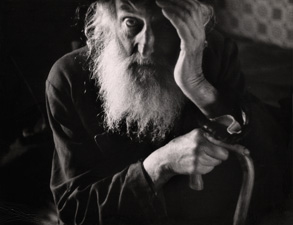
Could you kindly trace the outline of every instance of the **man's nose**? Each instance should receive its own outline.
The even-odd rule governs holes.
[[[154,48],[155,42],[155,36],[151,28],[148,27],[148,28],[143,29],[141,33],[138,38],[138,50],[142,57],[145,58],[146,58],[152,55],[155,50]]]

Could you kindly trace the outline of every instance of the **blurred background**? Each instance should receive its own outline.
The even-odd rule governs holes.
[[[55,219],[49,186],[51,159],[53,148],[52,137],[47,122],[44,97],[45,81],[51,67],[56,60],[66,53],[84,45],[83,26],[83,19],[87,6],[92,0],[0,0],[0,99],[1,103],[0,118],[1,122],[0,131],[0,225],[52,224]],[[261,225],[293,225],[292,177],[293,172],[292,159],[292,86],[293,64],[293,0],[214,0],[217,17],[217,29],[234,38],[238,44],[241,63],[249,91],[264,101],[271,112],[287,132],[288,148],[285,152],[286,156],[284,176],[284,193],[287,199],[278,212],[272,212],[266,220],[261,222]]]

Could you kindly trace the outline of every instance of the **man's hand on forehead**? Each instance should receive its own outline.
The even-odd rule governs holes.
[[[181,50],[196,50],[200,47],[204,45],[205,37],[205,31],[204,26],[207,22],[206,13],[202,14],[206,11],[205,6],[196,0],[156,0],[157,4],[162,10],[163,15],[170,21],[177,31],[178,35],[181,40]]]
[[[174,78],[176,83],[181,90],[205,115],[209,117],[215,114],[215,110],[218,106],[219,93],[206,79],[203,73],[202,66],[203,53],[206,41],[205,26],[208,22],[213,12],[211,7],[203,4],[196,0],[156,0],[157,5],[162,9],[162,13],[170,22],[175,28],[180,39],[180,52],[174,70]],[[221,111],[225,111],[223,106]]]
[[[156,0],[157,4],[162,10],[163,15],[166,17],[175,28],[180,39],[180,53],[175,66],[174,75],[174,79],[185,95],[194,102],[197,102],[197,97],[194,92],[194,88],[198,88],[198,84],[202,83],[203,79],[205,79],[202,72],[202,59],[205,42],[205,26],[206,20],[204,17],[203,10],[206,6],[196,0]]]

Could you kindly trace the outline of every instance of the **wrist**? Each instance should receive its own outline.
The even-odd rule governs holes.
[[[143,166],[146,172],[153,183],[155,191],[159,191],[161,188],[173,175],[169,170],[168,167],[168,163],[166,159],[168,157],[162,157],[160,149],[154,152],[146,158],[143,162]]]
[[[202,70],[201,66],[196,69],[196,72],[194,68],[193,73],[194,74],[183,79],[175,79],[177,85],[182,91],[185,95],[192,93],[201,89],[202,89],[203,86],[206,80],[206,79],[202,71]]]
[[[200,108],[207,108],[211,105],[215,104],[218,100],[218,92],[206,79],[203,74],[200,75],[196,77],[198,78],[191,80],[185,85],[183,85],[179,86],[184,94],[196,105]]]

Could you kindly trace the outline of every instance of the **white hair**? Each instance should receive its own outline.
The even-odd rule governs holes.
[[[122,52],[116,38],[113,25],[113,9],[111,9],[110,4],[95,4],[95,11],[89,18],[86,31],[88,39],[87,43],[89,50],[89,56],[91,60],[90,66],[92,74],[92,78],[96,80],[99,87],[99,96],[103,103],[103,108],[105,115],[104,122],[107,129],[113,131],[120,131],[121,124],[125,122],[128,135],[135,135],[140,138],[145,136],[150,137],[153,141],[163,139],[168,132],[173,128],[175,119],[180,115],[182,107],[185,101],[185,97],[175,82],[173,76],[173,69],[164,57],[151,57],[146,60],[141,58],[139,53],[135,53],[130,56],[125,56]]]

